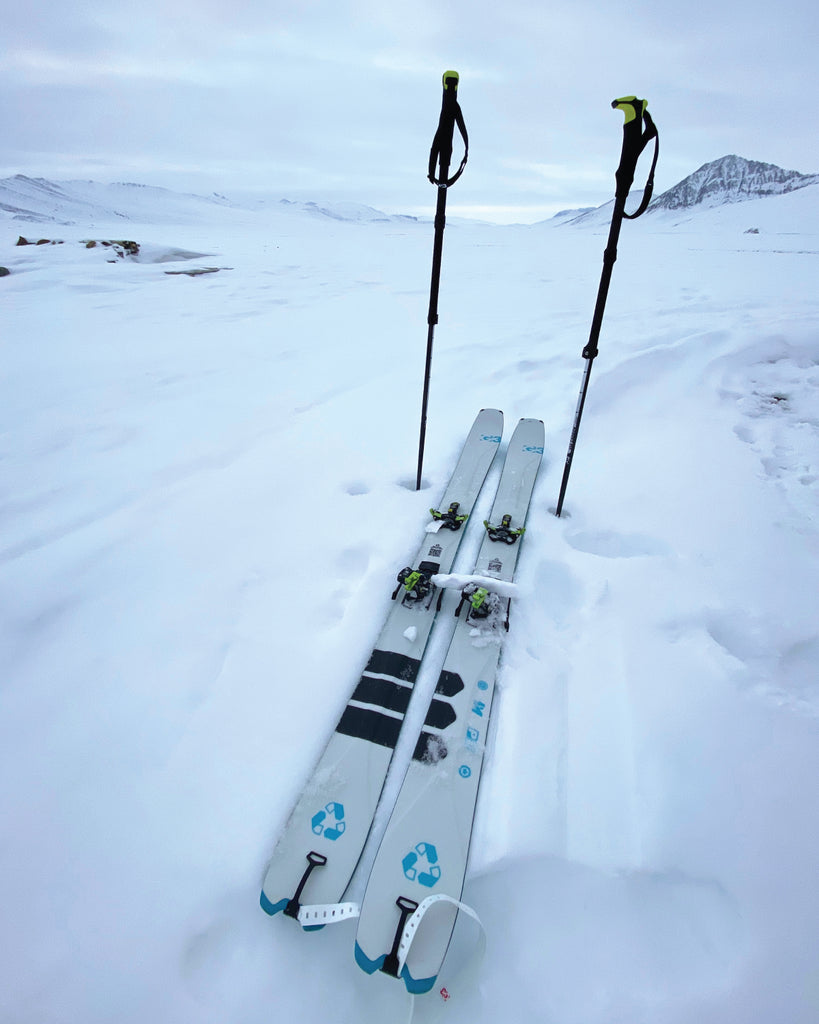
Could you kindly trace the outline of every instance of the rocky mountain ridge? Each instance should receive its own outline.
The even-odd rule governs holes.
[[[819,182],[819,174],[806,174],[784,169],[775,165],[746,159],[735,155],[728,155],[704,165],[658,197],[651,203],[650,210],[682,210],[698,206],[711,207],[787,193]]]

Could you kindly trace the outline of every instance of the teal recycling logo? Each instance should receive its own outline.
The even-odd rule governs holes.
[[[344,808],[341,803],[331,802],[313,816],[311,820],[312,832],[318,836],[324,836],[327,840],[335,841],[343,834],[346,828],[344,817]]]
[[[433,844],[420,842],[403,858],[402,865],[405,877],[411,881],[416,881],[423,886],[431,888],[438,882],[441,876],[441,869],[438,863],[438,854],[436,848]]]

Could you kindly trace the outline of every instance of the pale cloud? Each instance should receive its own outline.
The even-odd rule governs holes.
[[[144,0],[137,6],[122,0],[86,0],[80,5],[34,0],[4,14],[0,83],[3,89],[2,131],[7,172],[51,176],[67,165],[109,167],[113,178],[143,176],[170,187],[225,191],[235,186],[266,187],[283,194],[304,188],[393,208],[435,202],[426,185],[426,162],[440,107],[442,71],[453,68],[461,73],[460,100],[470,134],[470,164],[450,201],[472,209],[589,205],[609,199],[623,121],[608,105],[614,96],[635,92],[647,97],[662,135],[657,190],[669,187],[700,164],[731,152],[808,172],[819,171],[819,143],[811,126],[815,123],[817,6],[789,0],[775,7],[758,1],[718,0],[696,13],[672,0],[637,0],[625,10],[597,0],[583,0],[555,9],[537,0],[510,0],[502,6],[488,0],[237,0],[229,5],[220,0]]]
[[[63,85],[86,85],[100,79],[140,79],[148,81],[173,82],[189,82],[203,85],[213,81],[212,76],[206,76],[201,67],[186,61],[162,59],[143,59],[124,57],[112,58],[104,55],[94,56],[75,56],[69,57],[52,52],[29,50],[19,50],[7,53],[4,60],[6,72],[16,76],[22,81],[32,86]]]

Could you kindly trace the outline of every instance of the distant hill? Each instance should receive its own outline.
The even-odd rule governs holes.
[[[0,209],[17,221],[66,225],[99,221],[113,222],[139,220],[144,217],[164,219],[201,219],[203,208],[231,207],[229,201],[220,196],[206,197],[181,193],[159,187],[129,183],[102,184],[97,182],[79,180],[56,182],[45,179],[16,175],[0,180]]]
[[[271,194],[241,196],[237,202],[215,192],[208,196],[178,192],[160,187],[129,183],[102,184],[98,182],[75,180],[57,182],[17,175],[0,180],[0,220],[60,225],[88,225],[117,222],[191,224],[225,220],[233,223],[238,219],[255,221],[261,213],[276,211],[346,222],[409,222],[418,218],[387,213],[359,203],[290,201]],[[647,213],[694,214],[747,201],[782,195],[819,184],[819,174],[805,174],[733,155],[707,163],[653,200]],[[612,200],[599,207],[562,211],[543,224],[552,227],[572,226],[601,227],[610,224]],[[640,204],[641,192],[635,187],[626,207],[633,210]]]
[[[728,155],[704,165],[654,200],[649,209],[685,210],[697,206],[710,207],[787,193],[819,182],[819,174],[805,174],[781,168],[775,165],[750,160],[734,155]]]
[[[43,224],[69,225],[99,222],[197,223],[210,221],[217,217],[253,216],[263,211],[278,209],[341,221],[367,222],[378,221],[415,221],[414,217],[387,214],[366,205],[350,202],[323,203],[292,201],[272,196],[236,202],[216,193],[209,196],[178,192],[160,187],[129,183],[102,184],[98,182],[77,180],[55,182],[45,179],[17,175],[0,180],[0,213],[15,221]]]

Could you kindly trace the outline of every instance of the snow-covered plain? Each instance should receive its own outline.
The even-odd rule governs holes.
[[[563,520],[553,516],[605,242],[607,217],[584,225],[447,225],[423,492],[412,491],[432,243],[432,223],[271,202],[253,211],[150,191],[88,196],[89,209],[71,224],[0,221],[2,329],[0,807],[0,1019],[11,1024],[251,1024],[283,1020],[314,1024],[406,1020],[409,1000],[397,982],[365,976],[353,962],[354,922],[309,935],[258,908],[265,861],[365,662],[389,603],[395,573],[409,561],[477,409],[502,407],[508,436],[520,415],[544,419],[548,444],[524,543],[464,897],[482,916],[489,945],[473,986],[416,999],[415,1020],[572,1024],[815,1024],[819,1011],[819,188],[709,210],[657,213],[624,226]],[[85,239],[135,239],[143,248],[137,260],[78,244]],[[65,244],[15,248],[18,234],[63,239]],[[470,530],[455,571],[470,572]],[[223,267],[195,278],[165,271]],[[432,638],[441,657],[448,619]]]

